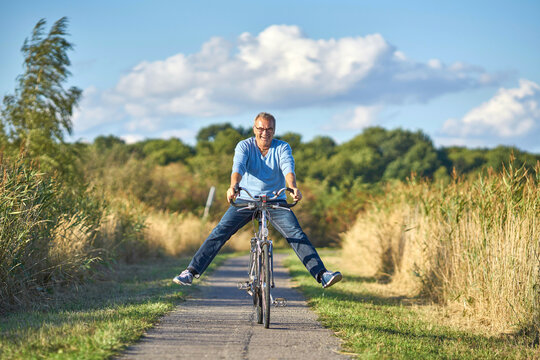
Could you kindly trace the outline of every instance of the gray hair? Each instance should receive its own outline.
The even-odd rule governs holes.
[[[254,122],[255,122],[260,118],[264,119],[268,121],[272,121],[274,127],[275,129],[276,122],[275,118],[272,114],[264,112],[260,112],[255,118]]]

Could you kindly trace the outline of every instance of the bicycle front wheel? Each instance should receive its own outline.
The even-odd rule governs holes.
[[[262,249],[262,255],[263,259],[262,264],[262,277],[263,281],[262,288],[262,307],[264,326],[265,328],[269,328],[270,320],[270,298],[271,276],[270,272],[271,272],[269,249],[269,244],[263,244]]]
[[[253,302],[256,309],[256,316],[258,325],[263,323],[263,316],[262,293],[262,277],[261,273],[262,269],[262,258],[261,254],[257,254],[252,252],[251,257],[252,255],[252,261],[254,262],[252,270],[254,273],[254,280]]]

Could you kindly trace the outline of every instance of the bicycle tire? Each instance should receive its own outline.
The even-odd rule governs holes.
[[[264,325],[265,328],[269,328],[270,322],[270,288],[271,284],[270,271],[270,267],[269,244],[263,244],[262,249],[263,260],[262,273],[263,278],[262,295],[262,309]]]
[[[261,264],[262,257],[260,253],[258,256],[254,256],[257,262],[255,266],[255,272],[256,270],[255,279],[255,285],[254,300],[254,304],[256,308],[257,323],[262,325],[263,321],[262,295],[261,267],[262,263]]]
[[[259,287],[254,295],[254,300],[256,308],[257,321],[258,325],[263,323],[263,312],[262,301],[261,290]]]

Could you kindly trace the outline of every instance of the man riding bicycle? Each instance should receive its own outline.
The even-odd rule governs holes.
[[[275,131],[276,122],[273,115],[262,112],[256,116],[253,128],[255,136],[241,141],[236,146],[231,175],[231,184],[227,192],[227,199],[229,203],[237,198],[239,202],[250,200],[247,195],[237,194],[235,190],[239,185],[247,190],[254,196],[270,194],[286,186],[293,190],[291,195],[295,201],[302,200],[302,195],[296,184],[294,161],[291,148],[288,143],[273,138]],[[327,271],[320,257],[306,235],[302,230],[293,212],[280,209],[271,209],[270,214],[270,222],[288,242],[304,265],[313,277],[326,288],[342,280],[342,273]],[[173,279],[175,283],[182,285],[191,285],[193,277],[199,277],[206,269],[228,239],[251,220],[253,215],[251,211],[239,211],[231,205],[218,224],[213,230],[194,256],[187,269]],[[286,196],[284,192],[277,201],[286,201]]]

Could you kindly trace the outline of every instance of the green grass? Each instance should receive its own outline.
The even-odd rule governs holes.
[[[345,273],[343,281],[324,291],[313,279],[298,260],[294,254],[285,260],[293,278],[308,299],[309,303],[317,313],[322,324],[332,330],[344,341],[343,346],[345,352],[351,353],[360,359],[487,359],[513,358],[522,359],[540,358],[540,349],[523,345],[520,339],[491,337],[476,334],[435,324],[414,307],[407,305],[403,298],[395,297],[383,297],[367,290],[366,283],[375,282],[370,278],[363,278]],[[335,252],[324,250],[319,252],[323,259],[335,257]],[[328,268],[339,269],[339,264],[326,261]]]
[[[66,293],[37,307],[35,311],[20,311],[5,315],[0,318],[0,359],[103,359],[119,353],[124,348],[138,339],[164,315],[184,300],[189,293],[195,291],[197,287],[180,287],[172,283],[171,278],[187,266],[188,259],[166,259],[149,261],[141,264],[117,266],[108,280],[96,280],[92,283],[76,288],[71,288],[71,293]],[[206,275],[229,255],[223,255],[216,258]]]

